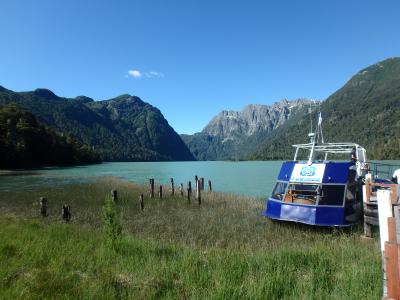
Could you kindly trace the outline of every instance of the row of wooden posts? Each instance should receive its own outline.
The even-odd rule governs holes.
[[[47,210],[48,208],[48,199],[45,197],[40,197],[39,203],[40,205],[40,214],[44,217],[46,217],[48,214]],[[61,212],[62,217],[65,222],[69,222],[71,218],[71,213],[70,206],[66,204],[64,204],[61,211],[62,213]]]
[[[205,189],[204,182],[204,178],[199,178],[196,174],[195,179],[195,197],[199,205],[201,205],[202,193]],[[149,178],[149,187],[150,189],[149,194],[150,198],[155,198],[155,183],[154,178]],[[189,203],[190,203],[193,190],[192,189],[192,184],[189,180],[186,187],[186,196]],[[175,194],[175,188],[174,179],[170,177],[170,191],[172,196],[176,195]],[[185,191],[183,183],[181,183],[179,189],[180,197],[184,197]],[[163,185],[159,185],[158,196],[161,200],[163,197]],[[144,207],[144,196],[142,193],[140,196],[140,206],[142,210]],[[212,190],[212,184],[211,180],[208,180],[208,191],[211,192]]]
[[[196,174],[195,179],[195,197],[199,205],[201,205],[202,201],[201,195],[204,190],[204,178],[199,178]],[[48,201],[46,197],[40,197],[39,204],[40,202],[40,213],[43,217],[47,216]],[[71,218],[71,210],[69,205],[64,204],[62,208],[62,217],[65,222],[69,222]],[[150,194],[150,198],[154,198],[155,192],[155,182],[154,178],[150,178],[149,181]],[[192,190],[192,186],[191,181],[188,181],[186,189],[186,196],[189,203],[191,202]],[[170,191],[172,196],[176,195],[175,194],[175,190],[174,179],[170,177]],[[111,197],[114,202],[118,202],[118,194],[117,190],[111,190]],[[144,211],[144,194],[139,195],[139,201],[140,209]],[[159,185],[158,196],[161,200],[163,197],[163,186]],[[180,195],[183,199],[184,195],[184,187],[181,182],[179,189]],[[211,180],[208,180],[208,191],[211,192],[212,190],[212,185]]]

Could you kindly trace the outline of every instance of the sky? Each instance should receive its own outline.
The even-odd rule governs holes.
[[[400,0],[379,0],[313,0],[248,1],[222,0],[158,0],[129,1],[75,0],[0,0],[0,85],[15,91],[26,91],[45,87],[62,97],[88,96],[97,100],[109,99],[125,93],[138,96],[143,100],[159,108],[170,124],[179,133],[192,133],[201,131],[211,118],[223,110],[239,110],[248,104],[270,104],[281,99],[309,98],[323,100],[343,85],[353,75],[363,68],[390,57],[400,56]]]

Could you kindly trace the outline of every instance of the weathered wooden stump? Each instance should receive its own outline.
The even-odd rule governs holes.
[[[62,208],[62,217],[65,222],[69,222],[71,218],[71,214],[70,207],[69,205],[64,204]]]
[[[140,208],[142,210],[144,210],[144,196],[142,193],[139,198]]]
[[[180,193],[181,197],[184,197],[184,190],[182,182],[180,185]]]
[[[195,183],[194,181],[195,187],[194,187],[196,191],[197,187],[198,177],[199,176],[195,175]]]
[[[211,180],[208,180],[208,191],[211,192],[212,190],[212,185]]]
[[[162,188],[163,190],[162,185],[160,185],[159,188],[159,198],[162,199],[163,195]]]
[[[149,179],[150,189],[150,198],[154,198],[154,178],[150,178],[152,179]]]
[[[200,178],[200,189],[203,190],[204,190],[204,178]]]
[[[199,205],[201,205],[201,192],[200,183],[201,185],[200,181],[197,181],[196,192],[196,198],[198,202]]]
[[[170,178],[171,186],[171,195],[174,196],[175,189],[174,186],[174,179],[172,178]]]
[[[190,197],[191,198],[192,189],[191,185],[191,181],[189,181],[187,187],[187,198],[189,205],[191,201]]]
[[[112,201],[116,202],[118,201],[118,197],[117,190],[112,190],[111,193]]]
[[[40,215],[41,213],[42,217],[46,217],[47,215],[48,202],[46,197],[40,197]]]

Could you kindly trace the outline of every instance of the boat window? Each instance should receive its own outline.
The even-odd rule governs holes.
[[[318,205],[342,206],[343,205],[344,197],[344,192],[345,186],[343,185],[323,185],[321,190],[320,197]]]
[[[302,191],[316,192],[318,189],[318,185],[302,184],[291,184],[290,188],[291,190]]]
[[[287,183],[285,182],[277,182],[271,196],[274,199],[279,200],[283,200],[283,196],[284,196],[287,185]]]
[[[299,203],[306,204],[315,205],[317,201],[317,197],[319,194],[320,189],[319,185],[313,184],[290,184],[288,191],[287,199],[285,199],[286,202]]]

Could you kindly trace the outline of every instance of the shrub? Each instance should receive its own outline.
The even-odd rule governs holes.
[[[106,236],[106,242],[110,247],[116,251],[118,251],[121,243],[122,231],[122,220],[120,211],[113,200],[109,197],[107,197],[103,206],[103,212],[104,228]]]

